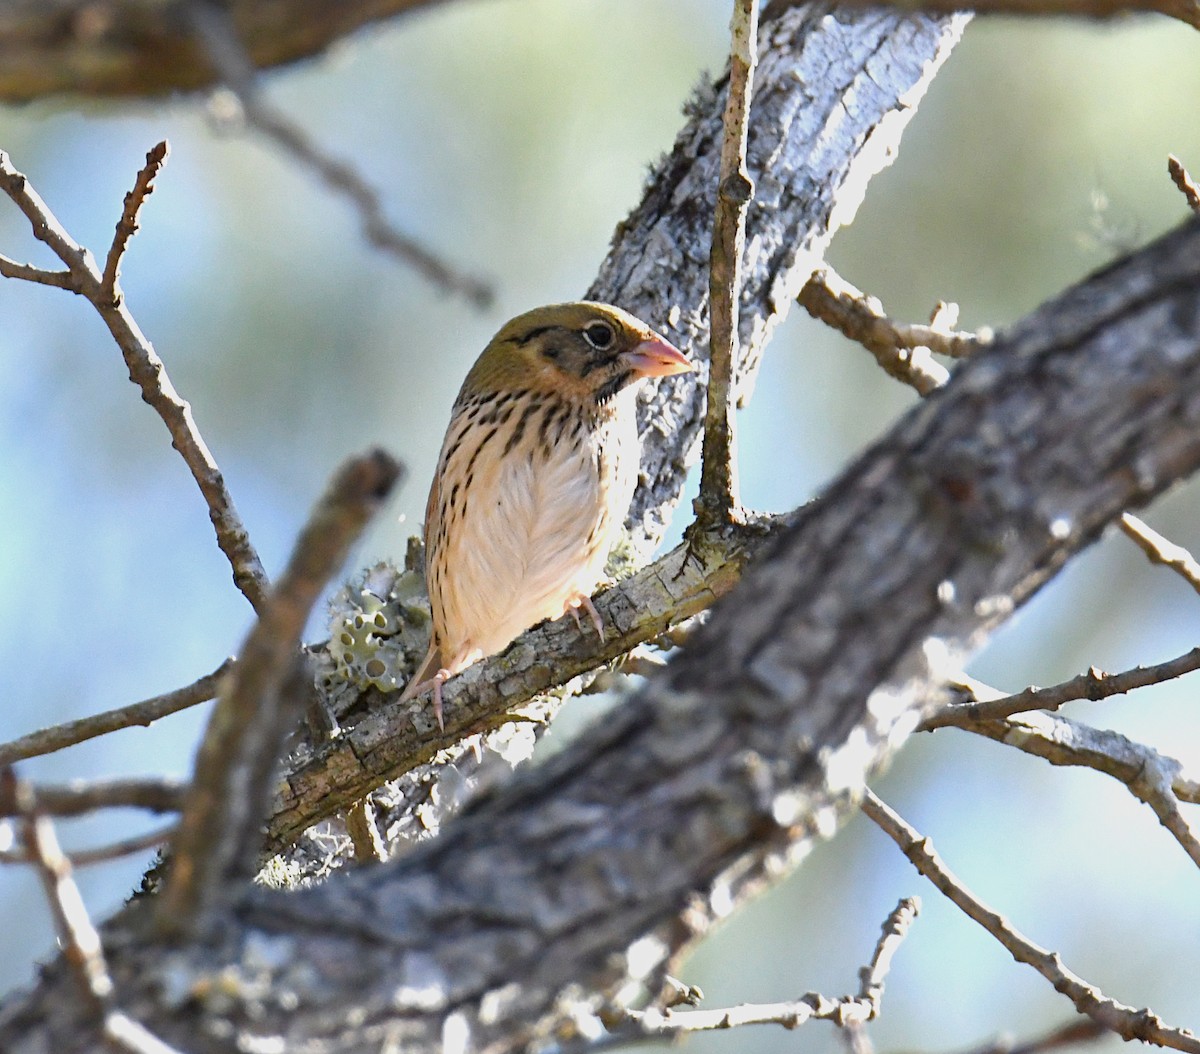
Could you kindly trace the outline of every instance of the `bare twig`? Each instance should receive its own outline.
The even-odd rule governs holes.
[[[107,257],[101,281],[102,293],[115,300],[120,296],[119,284],[120,264],[129,241],[139,228],[137,220],[138,213],[145,200],[153,190],[153,181],[165,162],[169,151],[169,144],[165,140],[160,142],[147,153],[145,166],[139,173],[132,190],[125,196],[122,214],[116,226],[116,230]]]
[[[261,828],[283,739],[302,715],[312,689],[312,676],[298,643],[309,613],[326,582],[344,561],[350,546],[399,479],[402,469],[386,452],[375,450],[349,461],[340,469],[303,530],[287,566],[244,645],[236,667],[212,715],[195,763],[194,782],[173,847],[172,870],[156,911],[161,931],[190,935],[204,928],[236,877],[249,870],[262,842]]]
[[[183,807],[188,785],[181,781],[163,778],[103,780],[79,780],[62,786],[38,785],[35,790],[39,811],[44,814],[58,816],[77,816],[104,808],[137,808],[159,813],[176,812]],[[14,797],[0,785],[0,816],[15,816],[19,814],[19,806]]]
[[[833,327],[871,352],[885,372],[926,396],[950,378],[947,369],[931,357],[931,352],[957,358],[967,357],[992,338],[988,331],[977,334],[956,331],[940,319],[944,312],[936,311],[931,325],[898,324],[886,315],[880,302],[847,282],[827,264],[813,273],[799,294],[798,302],[815,318]]]
[[[114,731],[135,726],[147,726],[161,718],[214,698],[222,679],[234,664],[230,658],[215,670],[189,685],[150,699],[61,724],[45,728],[0,745],[0,765],[36,756],[45,755]]]
[[[1173,659],[1148,667],[1139,666],[1116,674],[1109,674],[1095,667],[1069,680],[1047,688],[1032,686],[1016,694],[949,705],[924,719],[917,729],[924,731],[987,719],[1000,719],[1033,710],[1054,710],[1069,702],[1084,699],[1096,701],[1176,678],[1200,668],[1200,647]]]
[[[6,153],[0,150],[0,189],[17,205],[29,221],[35,236],[52,250],[65,265],[71,281],[61,278],[62,272],[39,271],[41,277],[33,277],[34,268],[0,261],[0,274],[65,288],[84,296],[99,313],[120,348],[132,381],[140,387],[143,399],[154,408],[169,429],[173,445],[184,458],[207,503],[220,547],[232,566],[235,583],[257,611],[262,606],[267,586],[267,577],[234,506],[223,477],[194,422],[190,405],[177,394],[166,372],[165,366],[123,302],[105,291],[104,280],[91,253],[72,239],[22,173],[13,167]]]
[[[1200,212],[1200,190],[1190,176],[1181,161],[1175,155],[1168,155],[1168,172],[1175,185],[1183,194],[1191,211]]]
[[[14,801],[20,818],[21,840],[25,853],[36,868],[55,922],[55,926],[64,956],[78,982],[79,989],[97,1014],[105,1012],[113,992],[113,985],[105,964],[99,936],[89,919],[79,891],[72,878],[70,865],[60,849],[51,821],[39,808],[36,795],[28,783],[17,778],[10,766],[0,770],[0,793]]]
[[[1031,966],[1072,1002],[1077,1010],[1128,1041],[1134,1039],[1196,1054],[1200,1054],[1200,1039],[1188,1031],[1168,1026],[1149,1009],[1137,1009],[1115,1001],[1068,969],[1058,954],[1039,947],[1016,930],[1007,919],[976,898],[944,864],[936,854],[929,839],[922,836],[871,791],[866,788],[861,806],[863,812],[894,840],[920,873],[929,880],[953,903],[994,937],[1017,961]]]
[[[114,986],[108,971],[100,938],[88,915],[78,888],[73,879],[71,863],[61,850],[51,822],[42,809],[37,795],[30,784],[17,778],[11,766],[0,767],[0,796],[15,801],[20,818],[21,840],[26,858],[36,869],[53,916],[62,954],[90,1010],[96,1018],[103,1038],[111,1049],[132,1054],[178,1054],[114,1006]]]
[[[146,833],[90,849],[78,850],[65,854],[70,866],[76,869],[80,867],[106,862],[162,845],[169,839],[176,828],[175,823]],[[0,863],[9,864],[29,863],[34,862],[27,852],[15,851],[0,851]]]
[[[1195,591],[1200,592],[1200,565],[1187,549],[1172,542],[1151,528],[1140,519],[1129,513],[1125,513],[1118,522],[1121,530],[1139,546],[1151,562],[1163,565],[1177,572]]]
[[[758,1024],[776,1024],[791,1030],[813,1020],[828,1020],[842,1027],[859,1025],[876,1018],[879,1014],[885,979],[895,952],[906,936],[920,909],[920,901],[915,898],[904,898],[885,921],[871,961],[860,970],[860,989],[856,995],[833,999],[811,992],[794,1001],[765,1004],[743,1004],[732,1008],[681,1011],[653,1008],[642,1011],[624,1010],[613,1012],[612,1030],[629,1038],[661,1038],[702,1031],[719,1030]]]
[[[739,336],[739,299],[741,294],[746,212],[755,190],[746,165],[749,116],[757,52],[758,0],[734,0],[731,22],[730,70],[710,259],[710,355],[700,489],[697,505],[698,520],[707,526],[725,522],[739,510],[733,372]]]
[[[327,188],[347,201],[356,210],[367,242],[413,268],[428,281],[443,290],[461,295],[480,308],[490,305],[494,294],[489,284],[452,266],[410,235],[399,230],[386,218],[379,192],[366,181],[353,164],[333,155],[313,141],[299,126],[263,98],[252,61],[238,35],[227,7],[204,0],[191,0],[182,6],[217,73],[235,99],[246,122],[317,176]]]
[[[76,280],[70,271],[50,271],[31,264],[24,264],[0,254],[0,276],[48,286],[78,292]]]
[[[1118,779],[1137,798],[1152,809],[1162,825],[1173,836],[1195,864],[1200,868],[1200,843],[1180,809],[1180,802],[1200,803],[1200,782],[1187,776],[1180,762],[1112,731],[1097,729],[1056,714],[1035,712],[1017,716],[960,723],[958,727],[1016,748],[1060,766],[1086,767]],[[969,689],[978,697],[993,691],[973,681]]]

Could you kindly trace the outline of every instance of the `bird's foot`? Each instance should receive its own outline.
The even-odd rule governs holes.
[[[602,618],[589,596],[581,593],[574,596],[567,601],[566,612],[573,618],[578,629],[582,632],[582,624],[579,613],[579,609],[584,608],[599,639],[603,642],[605,635],[605,626]]]
[[[445,731],[443,715],[442,686],[453,674],[449,669],[443,668],[438,670],[434,677],[414,686],[411,691],[411,697],[416,698],[428,692],[432,692],[432,701],[435,715],[440,731]]]

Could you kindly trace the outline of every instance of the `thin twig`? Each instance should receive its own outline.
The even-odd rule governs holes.
[[[220,903],[249,871],[262,843],[261,827],[273,787],[275,768],[284,739],[301,717],[312,693],[312,673],[299,642],[306,620],[323,587],[344,561],[350,546],[399,480],[402,467],[384,451],[373,450],[342,465],[301,533],[289,561],[245,643],[210,720],[196,760],[193,784],[173,846],[172,870],[156,908],[160,931],[176,935],[194,935],[210,924]]]
[[[121,261],[129,241],[139,228],[138,213],[145,200],[153,191],[153,181],[165,162],[169,152],[169,144],[165,140],[160,142],[147,153],[145,166],[140,170],[133,188],[125,196],[122,214],[117,224],[113,240],[110,246],[101,280],[101,289],[103,294],[114,300],[120,297],[119,281]]]
[[[489,284],[449,264],[410,235],[401,231],[385,217],[381,196],[351,163],[335,156],[313,141],[299,126],[263,98],[255,70],[226,8],[204,0],[191,0],[182,7],[213,66],[236,102],[246,122],[315,174],[327,188],[351,204],[359,216],[362,232],[370,244],[412,267],[428,281],[442,290],[462,295],[479,308],[488,307],[495,296]]]
[[[148,832],[94,848],[74,851],[65,854],[70,866],[75,869],[109,861],[157,847],[168,841],[176,828],[177,824],[171,824]],[[34,862],[27,852],[15,851],[0,851],[0,863],[9,864],[21,864]]]
[[[1165,566],[1175,571],[1195,590],[1200,593],[1200,565],[1186,548],[1172,542],[1151,528],[1139,518],[1126,512],[1118,522],[1121,530],[1139,546],[1151,562]]]
[[[39,808],[34,790],[28,783],[17,778],[11,766],[0,769],[0,794],[13,800],[20,820],[21,843],[27,856],[37,870],[55,925],[64,956],[84,997],[99,1016],[107,1010],[114,990],[104,959],[99,935],[89,919],[79,891],[72,877],[70,865],[60,849],[51,821]]]
[[[80,780],[64,785],[38,785],[35,790],[39,810],[42,814],[57,816],[77,816],[105,808],[136,808],[158,813],[179,812],[183,806],[187,791],[187,783],[165,777],[140,779]],[[15,816],[19,814],[19,805],[0,783],[0,816]]]
[[[206,502],[220,548],[232,565],[234,582],[257,611],[263,605],[268,579],[225,485],[224,478],[193,421],[191,407],[174,389],[163,363],[122,300],[105,293],[103,277],[91,253],[69,235],[23,174],[13,167],[6,153],[0,150],[0,189],[16,204],[30,222],[35,237],[50,247],[65,265],[73,280],[60,285],[86,298],[99,313],[122,352],[131,380],[140,387],[143,399],[158,413],[168,428],[174,446],[186,462]],[[44,272],[41,279],[0,266],[0,274],[48,284],[61,284],[45,277],[57,272]]]
[[[739,303],[745,239],[745,217],[754,189],[746,164],[749,117],[757,52],[758,0],[734,0],[731,22],[730,70],[710,259],[710,354],[700,490],[697,506],[698,521],[708,526],[724,522],[739,511],[733,370],[739,336]]]
[[[22,844],[26,858],[36,869],[52,914],[63,956],[89,1009],[96,1018],[102,1038],[110,1049],[128,1054],[179,1054],[176,1050],[161,1041],[139,1023],[117,1008],[114,1002],[115,989],[107,967],[99,935],[89,917],[78,887],[74,881],[71,862],[60,848],[53,825],[43,809],[37,793],[31,785],[18,778],[10,765],[0,768],[0,796],[17,803]]]
[[[1200,212],[1200,189],[1191,178],[1181,161],[1175,155],[1168,155],[1168,172],[1176,187],[1182,192],[1189,207],[1193,211]]]
[[[189,685],[143,701],[76,720],[45,728],[0,745],[0,765],[51,753],[118,730],[135,726],[147,726],[159,719],[214,698],[222,679],[233,666],[233,659],[228,659],[215,670]]]
[[[987,719],[999,719],[1034,710],[1052,711],[1069,702],[1084,699],[1096,701],[1144,687],[1174,679],[1200,668],[1200,647],[1160,664],[1145,667],[1139,666],[1111,675],[1095,667],[1069,680],[1047,688],[1032,686],[1019,693],[946,706],[923,720],[917,729],[923,731]]]
[[[1048,1054],[1061,1048],[1092,1042],[1110,1035],[1105,1027],[1088,1018],[1076,1018],[1033,1039],[1018,1042],[1011,1037],[1003,1036],[983,1046],[974,1048],[963,1054]]]
[[[972,333],[956,331],[943,320],[943,311],[935,311],[933,323],[926,325],[898,323],[887,316],[879,300],[864,293],[846,281],[826,264],[815,271],[800,292],[798,302],[815,318],[836,329],[871,352],[885,372],[926,396],[947,382],[950,373],[930,355],[935,353],[955,358],[966,358],[992,339],[990,332]]]
[[[1179,761],[1113,731],[1094,728],[1056,714],[1034,712],[1017,716],[960,723],[957,727],[1016,748],[1060,766],[1086,767],[1117,779],[1137,798],[1152,809],[1162,825],[1176,840],[1196,866],[1200,868],[1200,842],[1180,808],[1180,802],[1200,803],[1200,782],[1189,777]],[[969,689],[977,697],[992,690],[973,681]]]
[[[861,808],[900,848],[920,873],[953,903],[994,937],[1017,961],[1031,966],[1072,1002],[1077,1010],[1128,1041],[1135,1039],[1196,1054],[1200,1054],[1200,1039],[1188,1031],[1168,1026],[1149,1009],[1137,1009],[1115,1001],[1068,969],[1058,954],[1039,947],[1015,929],[1007,919],[976,898],[944,864],[937,855],[930,840],[922,836],[870,790],[865,788]]]
[[[31,264],[24,264],[0,254],[0,276],[72,291],[78,292],[76,277],[69,271],[47,270]]]
[[[850,1027],[874,1020],[879,1014],[885,979],[895,952],[906,936],[920,909],[918,898],[904,898],[884,922],[881,935],[870,962],[859,971],[860,987],[858,994],[833,999],[811,992],[794,1001],[765,1004],[742,1004],[736,1007],[706,1010],[674,1011],[668,1008],[653,1008],[642,1011],[622,1010],[613,1012],[610,1029],[629,1038],[662,1038],[703,1031],[719,1030],[758,1024],[775,1024],[791,1030],[813,1020],[828,1020],[842,1027]]]

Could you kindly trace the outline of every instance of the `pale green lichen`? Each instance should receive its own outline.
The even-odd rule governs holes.
[[[402,688],[428,647],[431,620],[423,576],[416,570],[402,570],[387,562],[382,562],[362,571],[338,592],[331,601],[328,651],[337,673],[351,683],[363,687],[372,686],[384,692],[396,691]]]

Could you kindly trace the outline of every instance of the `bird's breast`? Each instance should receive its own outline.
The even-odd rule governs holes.
[[[488,654],[503,648],[520,632],[543,619],[560,617],[568,599],[593,592],[602,578],[605,560],[623,522],[636,480],[637,452],[632,400],[594,417],[565,401],[545,399],[507,400],[497,412],[494,405],[469,417],[470,409],[457,413],[448,432],[439,471],[438,528],[429,540],[430,585],[435,627],[445,655],[470,646]]]

